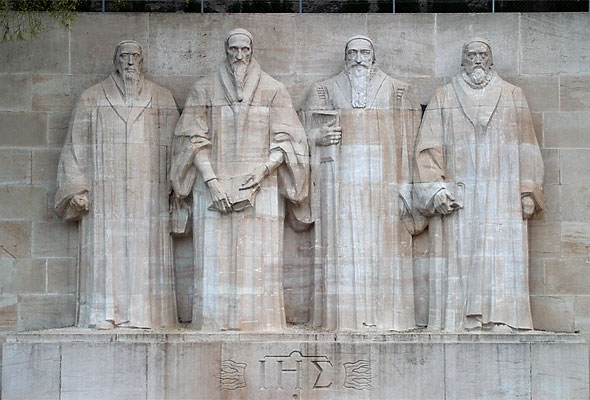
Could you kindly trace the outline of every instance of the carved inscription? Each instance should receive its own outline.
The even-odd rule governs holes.
[[[245,372],[247,365],[246,363],[239,363],[232,360],[226,360],[221,362],[220,377],[220,381],[221,389],[229,390],[233,390],[246,387]]]
[[[304,355],[298,351],[293,351],[288,355],[268,355],[259,361],[259,370],[260,376],[258,388],[262,390],[271,389],[290,389],[297,390],[302,389],[302,369],[312,367],[316,373],[312,386],[313,389],[326,389],[331,387],[332,383],[326,375],[326,370],[334,368],[332,363],[326,356],[316,355]]]
[[[371,387],[371,380],[375,375],[371,375],[371,368],[370,361],[366,360],[359,360],[355,362],[344,363],[345,374],[345,378],[344,387],[359,390],[369,390]]]

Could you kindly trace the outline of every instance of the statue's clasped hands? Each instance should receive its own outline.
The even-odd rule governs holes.
[[[523,196],[521,199],[522,209],[523,219],[527,220],[533,216],[535,209],[535,203],[532,197],[530,196]]]

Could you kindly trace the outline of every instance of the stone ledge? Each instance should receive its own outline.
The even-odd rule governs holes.
[[[441,399],[512,399],[516,398],[539,399],[557,398],[587,399],[589,394],[588,369],[588,347],[582,335],[538,332],[518,334],[468,334],[416,332],[396,333],[320,333],[294,329],[284,333],[205,333],[188,330],[148,331],[122,330],[103,332],[72,328],[9,334],[3,350],[2,399],[44,398],[79,399],[126,398],[165,399],[290,399]]]

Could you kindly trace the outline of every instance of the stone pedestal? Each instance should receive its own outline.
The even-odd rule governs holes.
[[[295,330],[281,334],[247,334],[234,332],[209,334],[192,331],[148,332],[133,330],[100,332],[70,328],[10,335],[3,347],[2,399],[19,399],[290,399],[587,399],[589,395],[589,364],[588,347],[581,335],[544,333],[500,334],[381,333],[351,334],[313,333]]]

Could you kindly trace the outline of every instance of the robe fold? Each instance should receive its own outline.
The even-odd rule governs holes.
[[[421,113],[408,85],[390,77],[375,67],[369,79],[366,96],[366,108],[352,108],[351,85],[345,71],[326,81],[315,84],[309,91],[302,110],[306,130],[310,135],[322,125],[341,126],[342,132],[341,144],[327,146],[313,145],[315,138],[309,137],[312,144],[312,214],[315,226],[315,262],[312,325],[332,330],[360,330],[364,329],[405,330],[415,328],[411,236],[416,228],[411,214],[411,162],[414,139],[419,125]]]
[[[521,200],[522,196],[532,196],[536,210],[542,209],[545,202],[542,189],[543,164],[530,113],[521,89],[504,81],[495,74],[484,89],[471,89],[460,74],[453,78],[452,82],[436,91],[426,110],[416,145],[416,205],[424,215],[433,216],[429,225],[430,249],[429,318],[428,325],[430,329],[458,331],[489,326],[493,324],[504,324],[516,329],[532,329],[528,280],[528,250],[527,223],[523,218]],[[453,193],[462,208],[446,216],[436,216],[432,198],[442,187]]]
[[[125,327],[152,328],[175,326],[177,319],[171,254],[168,169],[172,135],[178,116],[176,104],[170,91],[143,79],[138,96],[133,106],[126,105],[123,97],[124,87],[120,78],[113,74],[107,79],[83,92],[73,111],[67,138],[60,157],[57,180],[56,209],[59,216],[68,219],[80,219],[79,284],[79,306],[77,324],[82,327],[91,327],[107,320]],[[89,200],[89,213],[80,213],[69,206],[72,195],[87,193]]]
[[[285,87],[262,71],[253,58],[249,65],[244,85],[242,102],[237,100],[235,86],[227,63],[222,64],[216,73],[196,83],[190,92],[175,132],[171,180],[176,197],[182,198],[192,194],[194,251],[195,257],[195,293],[191,326],[204,330],[276,331],[285,327],[282,268],[285,207],[301,203],[308,196],[309,158],[306,136]],[[241,181],[256,168],[266,163],[271,152],[282,151],[283,162],[262,181],[253,206],[242,211],[225,214],[209,209],[212,201],[206,181],[216,176],[221,183],[236,177]],[[213,176],[201,176],[199,168],[198,152],[208,151]]]

